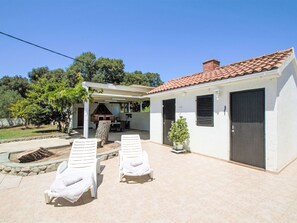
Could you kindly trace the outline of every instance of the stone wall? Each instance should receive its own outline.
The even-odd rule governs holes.
[[[0,129],[3,128],[18,126],[24,125],[25,123],[25,119],[17,118],[3,118],[1,119],[0,120]]]
[[[0,172],[4,174],[16,175],[21,176],[30,176],[34,175],[41,174],[57,170],[58,165],[62,162],[60,160],[60,162],[49,164],[48,165],[32,166],[33,167],[27,166],[23,167],[4,165],[6,164],[0,164]]]

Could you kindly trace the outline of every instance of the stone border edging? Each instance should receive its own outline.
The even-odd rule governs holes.
[[[66,160],[68,160],[68,158],[50,161],[35,163],[15,163],[10,161],[9,158],[9,154],[11,153],[0,153],[0,173],[5,174],[21,176],[29,176],[47,173],[48,172],[56,171],[60,163],[61,163]],[[113,158],[113,157],[118,156],[119,146],[118,148],[108,151],[100,153],[97,154],[97,157],[100,157],[100,161],[102,161]]]
[[[0,140],[0,144],[13,142],[26,141],[41,139],[54,138],[58,138],[69,137],[69,135],[64,133],[60,133],[62,134],[49,135],[45,136],[38,136],[26,137],[11,139],[4,140]]]

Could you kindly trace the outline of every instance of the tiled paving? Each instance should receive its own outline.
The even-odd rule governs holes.
[[[0,173],[0,190],[5,189],[15,188],[18,187],[21,181],[22,177],[18,176],[10,175],[5,175]]]
[[[148,153],[151,165],[154,170],[154,181],[149,181],[147,177],[136,178],[130,178],[130,183],[118,183],[118,159],[114,158],[101,163],[102,172],[99,176],[98,199],[93,200],[88,191],[77,203],[72,204],[62,199],[56,199],[49,206],[44,203],[43,191],[49,188],[55,177],[55,172],[35,176],[23,177],[18,187],[0,190],[0,222],[131,222],[245,222],[297,222],[297,162],[295,161],[279,174],[274,174],[241,166],[195,154],[174,154],[170,152],[170,148],[148,142],[143,142],[143,147]]]
[[[3,180],[6,175],[0,173],[0,184],[1,184]]]

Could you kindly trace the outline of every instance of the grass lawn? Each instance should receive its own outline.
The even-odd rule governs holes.
[[[30,126],[27,128],[24,127],[24,126],[8,128],[4,129],[0,129],[0,140],[10,139],[27,137],[36,136],[43,136],[55,134],[63,134],[57,131],[57,127],[53,125],[44,125],[46,126],[41,126],[38,128],[34,126]]]

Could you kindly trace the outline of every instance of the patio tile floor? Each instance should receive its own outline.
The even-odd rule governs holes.
[[[44,203],[43,191],[49,188],[55,177],[55,172],[35,176],[23,177],[19,183],[18,187],[8,189],[0,188],[1,205],[0,210],[0,222],[131,222],[297,222],[297,162],[295,161],[279,174],[274,174],[245,167],[195,154],[174,154],[170,152],[170,148],[149,142],[143,142],[143,147],[148,153],[151,165],[154,170],[154,181],[149,181],[148,177],[130,178],[129,183],[124,182],[118,183],[118,159],[116,158],[101,162],[102,172],[99,176],[98,199],[93,200],[88,191],[77,203],[72,204],[62,199],[56,199],[49,206]],[[0,185],[5,181],[6,176]]]
[[[21,181],[22,177],[18,176],[10,175],[5,175],[1,174],[0,177],[0,190],[5,189],[15,188],[18,187]]]

